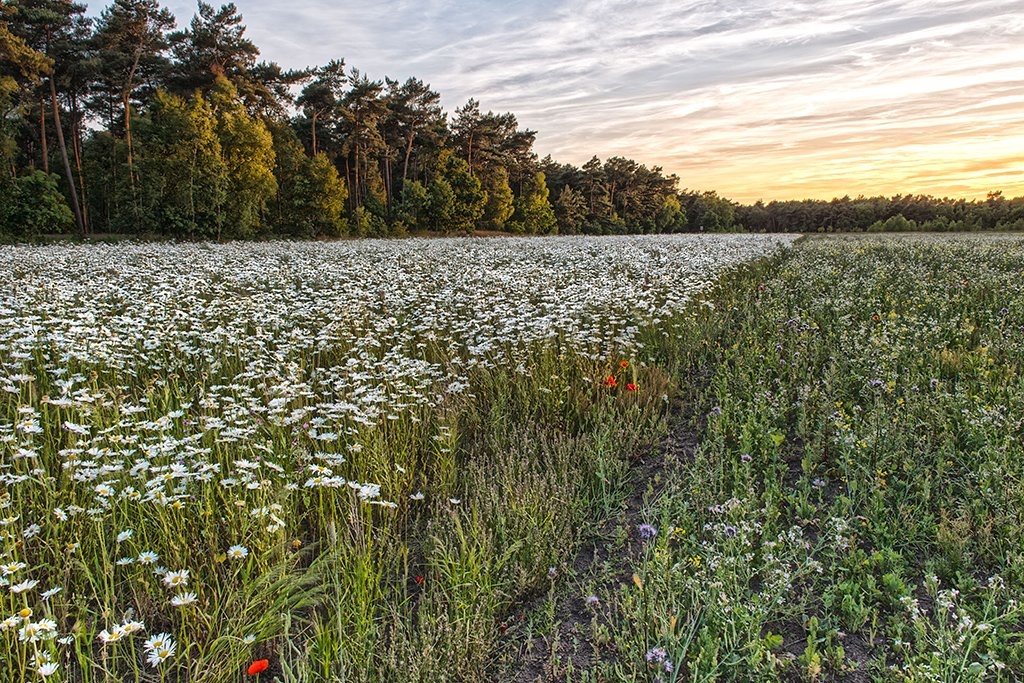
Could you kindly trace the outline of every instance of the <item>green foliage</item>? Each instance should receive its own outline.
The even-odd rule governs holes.
[[[482,189],[488,194],[481,221],[483,227],[494,230],[502,230],[514,211],[514,196],[510,186],[508,173],[504,168],[499,166],[488,172],[480,174]]]
[[[564,234],[577,234],[582,231],[587,217],[587,208],[585,198],[570,186],[565,184],[559,194],[555,204],[554,209],[560,232]]]
[[[216,113],[216,132],[220,145],[220,151],[227,177],[226,198],[223,207],[224,232],[229,236],[251,237],[259,230],[267,204],[278,190],[274,174],[274,150],[272,136],[262,121],[248,114],[237,97],[237,91],[226,78],[218,78],[210,95],[210,102]]]
[[[30,238],[46,233],[69,233],[74,227],[74,217],[58,187],[58,178],[54,175],[48,175],[39,170],[26,175],[14,178],[0,177],[0,233],[16,238]]]
[[[662,531],[633,569],[643,584],[603,597],[616,659],[594,672],[599,680],[637,680],[650,673],[643,654],[657,646],[667,649],[679,680],[840,680],[855,676],[882,681],[1014,681],[1024,676],[1020,644],[1024,574],[1021,570],[1024,456],[1012,419],[1024,406],[1018,365],[1024,346],[1019,317],[1024,308],[1024,243],[1011,237],[891,237],[814,239],[799,246],[791,256],[738,275],[718,287],[710,302],[689,324],[705,331],[705,340],[683,356],[680,377],[714,367],[708,387],[695,395],[702,435],[694,461],[681,463],[662,500],[648,513]]]
[[[484,213],[487,196],[483,189],[479,180],[470,174],[468,164],[449,152],[444,152],[439,161],[437,176],[430,186],[428,206],[431,228],[444,233],[461,232],[471,232]]]
[[[340,236],[346,233],[346,224],[343,213],[347,192],[344,182],[333,163],[321,152],[313,157],[305,160],[302,173],[297,181],[297,194],[300,206],[307,223],[313,225],[314,234],[328,236]]]
[[[724,232],[733,229],[734,225],[735,206],[730,200],[720,197],[712,191],[686,196],[685,214],[691,228],[699,232]]]
[[[51,71],[53,63],[44,53],[31,48],[24,38],[12,31],[8,22],[17,19],[18,7],[12,4],[0,5],[0,111],[5,111],[8,102],[18,91],[22,85],[38,82],[43,75]]]
[[[891,197],[844,197],[831,200],[773,201],[766,204],[759,202],[749,206],[737,205],[736,210],[736,223],[748,231],[769,232],[790,231],[794,232],[939,231],[1019,230],[1024,222],[1024,198],[1004,198],[1000,192],[992,192],[983,200],[941,198],[922,195],[898,195]]]
[[[663,233],[673,233],[682,232],[687,227],[687,217],[677,196],[673,194],[669,194],[664,197],[661,208],[656,215],[654,222],[656,232]]]
[[[538,172],[528,179],[524,187],[522,195],[517,199],[513,216],[509,224],[510,230],[517,233],[534,234],[549,234],[557,231],[557,222],[554,211],[548,199],[549,193],[543,172]]]
[[[148,117],[140,122],[140,164],[142,183],[144,229],[183,236],[207,238],[218,238],[225,226],[228,192],[233,183],[228,166],[223,159],[215,114],[204,98],[198,95],[190,102],[160,91],[154,97]],[[235,185],[245,173],[237,168],[238,176],[234,180]],[[234,206],[241,209],[239,200],[234,198]],[[240,148],[246,144],[238,140]]]
[[[440,232],[447,232],[451,231],[454,219],[456,197],[451,185],[446,179],[438,175],[431,182],[427,189],[425,219],[422,223],[423,228]]]
[[[353,211],[352,218],[352,233],[357,236],[362,237],[386,237],[389,233],[388,223],[379,215],[371,210],[368,205],[358,207]]]
[[[913,221],[907,219],[902,214],[898,214],[883,221],[877,221],[868,227],[867,232],[909,232],[917,229],[917,224]]]
[[[333,163],[322,152],[311,158],[307,157],[294,132],[286,126],[277,126],[271,129],[273,138],[275,162],[274,175],[279,190],[270,204],[269,212],[274,230],[279,233],[305,237],[316,237],[320,236],[337,237],[347,233],[347,222],[343,215],[347,191],[345,185]]]
[[[400,234],[419,229],[422,223],[428,220],[429,204],[429,197],[427,188],[417,181],[408,180],[403,184],[400,198],[395,209],[395,216],[393,224],[395,233]]]

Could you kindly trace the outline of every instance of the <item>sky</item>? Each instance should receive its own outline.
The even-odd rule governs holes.
[[[448,112],[476,97],[484,111],[514,112],[521,125],[537,131],[535,151],[564,163],[582,164],[592,157],[624,156],[679,176],[681,189],[710,190],[739,201],[908,193],[974,198],[998,189],[1008,196],[1024,195],[1024,10],[1023,0],[845,0],[816,2],[716,0],[236,0],[252,38],[264,57],[288,67],[314,66],[341,57],[373,78],[420,78],[439,91]],[[165,1],[184,26],[196,9],[192,3]],[[95,14],[104,3],[91,2]]]

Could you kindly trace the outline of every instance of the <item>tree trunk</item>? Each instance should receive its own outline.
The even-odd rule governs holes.
[[[89,232],[89,221],[87,195],[82,163],[81,118],[78,113],[77,98],[75,98],[72,103],[73,127],[73,147],[76,163],[76,169],[78,177],[81,194],[81,208],[85,232]]]
[[[411,132],[408,138],[404,159],[402,179],[404,184],[407,178],[408,169],[414,142],[415,132]]]
[[[349,190],[348,197],[348,201],[352,210],[356,209],[355,198],[355,192],[350,162],[350,155],[346,153],[345,158],[345,169],[346,183]]]
[[[317,141],[316,128],[317,112],[314,112],[312,116],[311,123],[312,149],[312,156],[316,157],[317,151]]]
[[[133,146],[131,128],[130,91],[122,91],[122,102],[124,107],[125,117],[125,131],[127,150],[127,159],[133,211],[137,218],[139,210],[136,183],[136,177],[134,167]]]
[[[49,174],[49,165],[47,139],[45,121],[45,113],[46,109],[44,96],[40,95],[40,137],[43,169],[46,174]]]
[[[112,133],[109,137],[110,145],[109,166],[109,184],[106,189],[104,205],[105,215],[105,231],[110,232],[113,223],[112,218],[117,212],[116,199],[118,195],[117,188],[118,183],[117,172],[117,147],[115,138]],[[114,131],[114,114],[113,97],[108,97],[108,131]]]
[[[359,208],[361,206],[360,183],[360,170],[361,156],[359,151],[359,147],[358,143],[355,147],[355,167],[354,184],[355,208]]]
[[[85,227],[78,198],[78,194],[69,161],[60,119],[59,107],[54,79],[51,75],[49,82],[53,111],[54,125],[61,153],[65,174],[71,197],[72,208],[75,216],[76,224],[80,236],[85,237]]]

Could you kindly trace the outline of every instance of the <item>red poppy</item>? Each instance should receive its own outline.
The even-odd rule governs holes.
[[[247,675],[254,676],[264,671],[269,667],[269,661],[266,659],[260,659],[251,663],[247,670]]]
[[[620,362],[620,368],[625,369],[629,367],[629,362],[625,360],[624,360]]]
[[[424,578],[421,576],[416,576],[415,578],[415,582],[418,584],[422,584],[424,582]]]
[[[878,321],[880,319],[878,315],[876,314],[877,315],[873,315],[872,318],[874,321]]]
[[[604,386],[609,388],[613,388],[617,386],[617,382],[614,376],[609,376],[603,382]]]
[[[627,391],[632,392],[636,392],[638,389],[637,385],[633,383],[628,383],[626,389],[627,387]]]

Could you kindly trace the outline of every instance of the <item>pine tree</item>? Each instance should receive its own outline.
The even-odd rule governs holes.
[[[169,34],[169,39],[175,59],[172,77],[172,85],[179,94],[188,95],[198,88],[205,93],[214,86],[218,76],[225,76],[237,86],[250,77],[249,73],[255,66],[259,51],[256,45],[245,36],[246,27],[242,23],[242,17],[233,3],[228,3],[215,10],[212,5],[199,0],[197,13],[192,19],[188,28]]]
[[[129,181],[131,186],[132,206],[138,209],[136,187],[137,183],[132,135],[132,118],[133,102],[142,83],[164,75],[169,64],[163,53],[169,46],[166,33],[175,26],[174,17],[167,8],[162,8],[156,0],[114,0],[113,4],[103,11],[93,39],[97,51],[100,81],[119,98],[122,109]]]
[[[85,6],[66,0],[21,0],[12,4],[15,10],[8,15],[9,30],[31,48],[49,58],[52,68],[48,70],[46,79],[54,130],[56,134],[71,206],[79,233],[84,236],[86,232],[86,226],[75,178],[71,168],[58,99],[57,78],[66,74],[75,62],[81,60],[84,47],[83,35],[88,23],[84,18]],[[45,118],[40,110],[41,141],[44,145],[44,166],[45,170]]]
[[[402,179],[403,184],[409,176],[416,141],[429,147],[439,147],[443,136],[444,114],[440,104],[440,95],[418,79],[410,78],[400,85],[398,81],[386,79],[387,89],[387,104],[390,114],[388,121],[394,132],[394,142],[402,160]]]
[[[331,61],[327,64],[314,70],[314,80],[304,87],[302,93],[296,101],[309,123],[311,136],[311,153],[315,156],[320,150],[318,135],[318,122],[322,121],[329,130],[337,125],[338,106],[343,95],[343,88],[347,81],[347,77],[344,71],[345,63],[343,59]]]
[[[565,185],[559,194],[555,204],[554,209],[560,232],[564,234],[577,234],[581,232],[586,222],[587,210],[586,199],[569,185]]]

